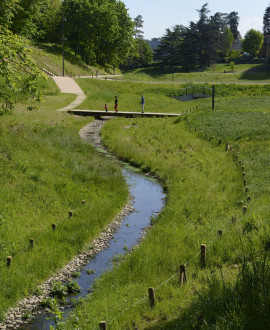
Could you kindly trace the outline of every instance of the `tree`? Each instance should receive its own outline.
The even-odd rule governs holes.
[[[41,92],[38,87],[38,79],[43,76],[30,56],[30,50],[26,48],[25,43],[21,38],[14,34],[6,28],[0,25],[0,101],[2,104],[2,108],[11,108],[14,101],[18,100],[18,98],[24,98],[30,95],[38,99],[41,99]]]
[[[107,63],[117,66],[122,63],[129,55],[133,39],[132,37],[134,24],[127,11],[123,2],[115,0],[64,0],[63,5],[63,9],[64,15],[67,19],[66,30],[67,43],[74,49],[77,54],[78,52],[88,64],[93,64],[97,63],[103,65]]]
[[[169,65],[171,66],[176,65],[180,65],[181,59],[180,53],[179,52],[180,48],[180,44],[182,43],[184,35],[186,29],[184,26],[180,25],[175,25],[172,29],[172,30],[168,28],[166,31],[165,35],[161,38],[161,41],[159,45],[155,51],[155,59],[162,62],[165,65]]]
[[[228,57],[230,54],[232,45],[234,38],[233,34],[228,26],[227,26],[224,31],[223,36],[221,40],[221,53],[223,57]]]
[[[243,41],[242,46],[243,51],[248,53],[253,57],[255,57],[259,52],[263,44],[263,42],[264,38],[262,33],[253,29],[252,29],[247,32]]]
[[[230,28],[231,32],[233,33],[234,39],[237,39],[238,35],[238,31],[239,19],[238,12],[236,12],[234,11],[227,15],[227,24]]]
[[[144,32],[139,28],[143,28],[143,25],[144,21],[142,19],[142,15],[138,15],[134,20],[135,26],[134,24],[135,28],[134,35],[135,39],[143,39],[143,36]]]
[[[269,35],[270,33],[270,6],[268,6],[265,11],[263,18],[263,31],[264,35]]]

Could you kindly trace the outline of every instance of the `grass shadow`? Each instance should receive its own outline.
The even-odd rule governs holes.
[[[266,80],[270,79],[270,65],[268,65],[262,64],[262,65],[255,67],[249,69],[245,71],[241,74],[239,79],[242,80],[249,80],[253,81],[254,80]]]

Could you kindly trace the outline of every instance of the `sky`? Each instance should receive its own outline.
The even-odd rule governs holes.
[[[197,22],[198,16],[196,9],[200,9],[202,5],[208,2],[208,8],[210,11],[210,15],[214,15],[216,12],[229,13],[233,11],[237,11],[240,18],[238,29],[243,37],[245,36],[246,32],[252,28],[262,32],[263,26],[263,16],[267,7],[270,6],[270,0],[257,0],[253,1],[247,0],[214,0],[210,1],[190,0],[186,1],[182,0],[122,0],[125,4],[130,16],[134,19],[137,15],[142,15],[144,23],[143,30],[145,39],[150,39],[160,37],[165,34],[165,30],[172,27],[177,24],[187,26],[188,26],[191,21]]]

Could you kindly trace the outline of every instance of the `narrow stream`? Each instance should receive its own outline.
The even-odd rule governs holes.
[[[158,182],[146,176],[129,166],[122,163],[122,173],[129,187],[130,195],[135,199],[132,199],[132,205],[135,209],[135,211],[126,216],[114,236],[109,242],[109,247],[95,255],[81,270],[77,281],[82,291],[71,298],[78,299],[86,296],[91,291],[94,281],[104,273],[114,267],[114,259],[130,251],[139,241],[143,236],[145,232],[145,228],[149,226],[151,222],[151,218],[156,216],[160,212],[164,205],[165,197],[162,187]],[[42,314],[29,323],[21,326],[20,329],[27,330],[32,329],[49,329],[51,325],[55,325],[51,319],[47,319],[52,315]],[[64,317],[66,317],[72,308],[66,308],[64,312]],[[89,270],[91,270],[91,274],[88,274]]]

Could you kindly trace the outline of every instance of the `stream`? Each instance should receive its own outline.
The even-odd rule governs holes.
[[[68,298],[77,300],[84,297],[91,292],[94,281],[104,273],[114,267],[115,260],[119,259],[119,255],[123,255],[130,252],[134,246],[138,244],[140,240],[144,237],[146,228],[150,226],[152,217],[156,217],[164,206],[165,202],[165,194],[160,183],[153,179],[146,176],[136,169],[131,167],[127,164],[121,162],[107,152],[102,146],[98,136],[103,123],[101,124],[92,132],[86,131],[85,139],[94,144],[98,151],[102,152],[106,156],[112,159],[112,161],[118,161],[121,165],[122,173],[129,187],[129,192],[132,197],[131,205],[136,211],[125,216],[119,228],[114,234],[113,238],[109,242],[109,247],[100,252],[93,257],[89,261],[80,271],[79,277],[76,280],[80,288],[80,292]],[[50,325],[55,326],[54,321],[48,318],[52,316],[45,313],[38,316],[28,324],[22,325],[19,329],[25,330],[42,329],[49,329]],[[66,307],[64,311],[64,320],[72,309],[72,307]],[[91,138],[87,139],[87,133]]]

